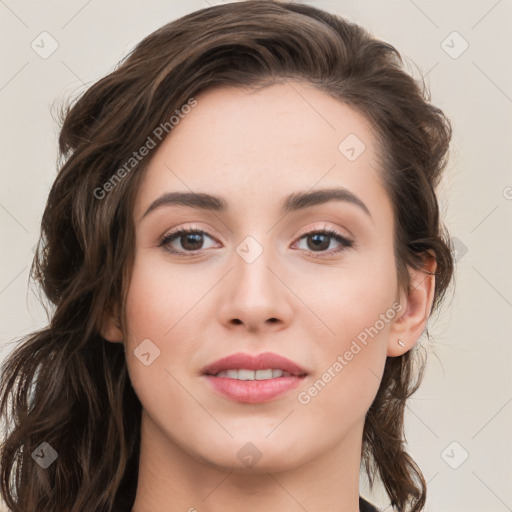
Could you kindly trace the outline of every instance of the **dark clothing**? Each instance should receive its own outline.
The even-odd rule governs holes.
[[[372,504],[360,496],[359,499],[359,508],[360,512],[379,512],[379,509],[378,509]]]
[[[381,512],[375,506],[360,496],[359,497],[359,511],[362,512]],[[127,512],[131,512],[131,506],[129,506],[126,510]]]

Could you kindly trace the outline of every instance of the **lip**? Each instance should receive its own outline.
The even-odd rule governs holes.
[[[291,360],[277,354],[269,352],[265,352],[254,356],[254,355],[243,353],[236,353],[216,361],[206,366],[202,371],[203,374],[212,376],[221,371],[232,369],[248,369],[254,371],[268,369],[280,369],[285,371],[296,377],[305,376],[307,371]]]
[[[284,357],[273,353],[267,352],[253,356],[249,354],[239,353],[217,360],[203,369],[203,375],[214,390],[225,397],[237,402],[248,403],[261,403],[273,400],[300,385],[308,372],[296,363]],[[254,370],[273,369],[281,369],[291,374],[274,379],[246,381],[225,377],[215,377],[214,375],[221,371],[231,369],[247,369]]]

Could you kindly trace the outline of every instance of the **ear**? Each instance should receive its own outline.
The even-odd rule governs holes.
[[[119,343],[123,343],[123,334],[120,321],[120,317],[117,306],[116,307],[108,309],[103,316],[100,331],[101,336],[106,340],[112,342]]]
[[[400,290],[400,303],[403,307],[403,314],[395,320],[390,330],[390,338],[388,342],[388,346],[387,355],[391,357],[401,356],[413,347],[423,332],[429,317],[433,302],[435,287],[435,272],[437,267],[435,255],[434,251],[428,250],[429,256],[427,256],[422,269],[417,270],[409,268],[409,273],[411,277],[411,282],[410,291]],[[399,339],[406,346],[401,346],[398,342]]]

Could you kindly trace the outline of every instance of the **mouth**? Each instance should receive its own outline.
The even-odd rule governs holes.
[[[236,353],[218,360],[206,366],[201,372],[205,375],[225,377],[240,380],[264,380],[286,376],[290,376],[301,377],[307,375],[307,371],[292,360],[271,352],[267,352],[256,355],[243,353]]]
[[[260,370],[240,369],[230,369],[226,370],[220,371],[214,375],[210,375],[216,377],[225,377],[237,380],[247,381],[262,380],[266,380],[292,376],[292,374],[281,369],[264,369]],[[293,376],[299,376],[298,374]]]
[[[249,354],[239,353],[218,360],[204,368],[202,373],[215,391],[227,398],[238,402],[253,403],[267,402],[275,399],[299,385],[308,374],[306,370],[293,361],[273,353],[266,352],[255,356]]]

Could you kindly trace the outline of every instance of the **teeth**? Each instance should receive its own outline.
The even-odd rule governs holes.
[[[256,372],[249,370],[244,369],[240,369],[239,371],[238,369],[238,379],[246,381],[247,380],[255,380]]]
[[[225,377],[234,379],[247,381],[248,380],[266,380],[274,378],[284,377],[292,375],[288,372],[284,371],[280,369],[269,369],[259,370],[255,371],[246,369],[230,369],[223,371],[219,372],[214,376],[219,377]]]
[[[263,380],[270,379],[273,377],[273,373],[271,369],[267,369],[269,370],[259,370],[255,372],[255,377],[254,375],[255,380]]]

